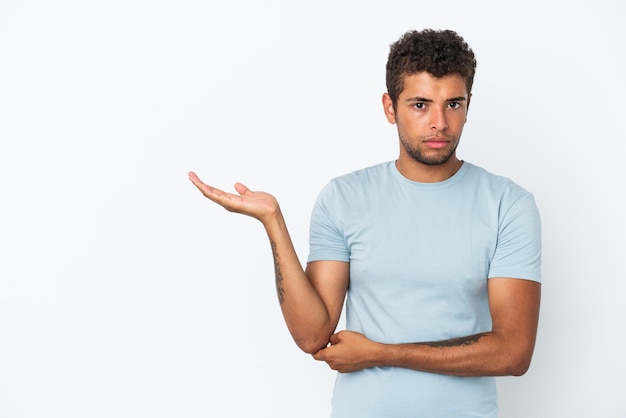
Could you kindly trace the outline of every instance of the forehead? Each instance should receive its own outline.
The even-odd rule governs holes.
[[[429,73],[424,72],[409,74],[403,75],[402,79],[403,83],[403,89],[399,96],[411,97],[418,96],[432,98],[441,96],[448,97],[467,97],[468,94],[465,79],[461,76],[457,74],[452,74],[441,77],[436,77]]]

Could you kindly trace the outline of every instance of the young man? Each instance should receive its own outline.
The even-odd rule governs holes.
[[[509,180],[457,159],[456,150],[466,120],[476,62],[472,51],[460,36],[451,31],[406,32],[391,48],[387,65],[387,90],[382,99],[386,119],[398,127],[399,158],[334,179],[322,190],[313,210],[310,233],[310,253],[305,271],[301,268],[276,199],[267,193],[252,191],[240,183],[234,185],[238,195],[226,193],[203,183],[193,172],[189,178],[206,197],[228,209],[260,219],[269,237],[274,257],[278,298],[287,325],[298,347],[339,372],[333,397],[333,417],[497,417],[495,375],[523,375],[529,366],[534,347],[539,313],[541,244],[539,215],[532,195]],[[346,298],[347,330],[334,333]]]

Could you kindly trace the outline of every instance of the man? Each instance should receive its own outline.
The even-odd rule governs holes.
[[[229,210],[253,216],[263,223],[270,240],[274,258],[278,296],[287,327],[300,348],[339,372],[333,396],[333,417],[497,417],[495,375],[523,375],[529,367],[535,341],[540,305],[540,219],[532,195],[506,178],[496,176],[457,158],[456,150],[466,120],[476,63],[472,50],[456,32],[426,30],[406,32],[391,48],[387,64],[387,91],[381,99],[387,120],[398,127],[399,158],[334,179],[322,190],[313,210],[310,233],[310,252],[306,269],[302,270],[276,199],[267,193],[252,191],[240,183],[234,185],[238,195],[226,193],[201,182],[193,172],[189,177],[205,196]],[[347,330],[334,333],[346,298]]]

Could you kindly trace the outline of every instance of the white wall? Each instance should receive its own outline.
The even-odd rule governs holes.
[[[273,193],[280,199],[299,254],[306,258],[309,213],[315,196],[330,177],[397,156],[395,127],[386,124],[380,104],[388,46],[406,29],[454,28],[474,47],[479,63],[469,121],[459,151],[460,157],[517,181],[536,195],[544,223],[544,292],[539,337],[532,368],[525,377],[499,379],[502,418],[626,417],[624,336],[625,176],[623,168],[626,134],[624,126],[626,7],[621,1],[429,2],[391,0],[383,2],[195,1],[2,1],[0,5],[0,417],[319,417],[327,416],[334,374],[295,347],[281,319],[273,285],[273,269],[267,240],[256,221],[228,213],[204,200],[187,180],[187,171],[196,170],[205,180],[228,190],[236,180]]]

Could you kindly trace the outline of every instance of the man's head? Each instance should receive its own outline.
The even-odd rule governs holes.
[[[422,72],[426,72],[437,78],[455,74],[460,76],[465,80],[468,96],[471,92],[476,65],[474,53],[463,39],[453,31],[449,30],[437,31],[428,29],[421,31],[410,31],[404,34],[398,41],[391,45],[386,68],[386,81],[388,93],[395,107],[399,96],[404,88],[404,77]]]

